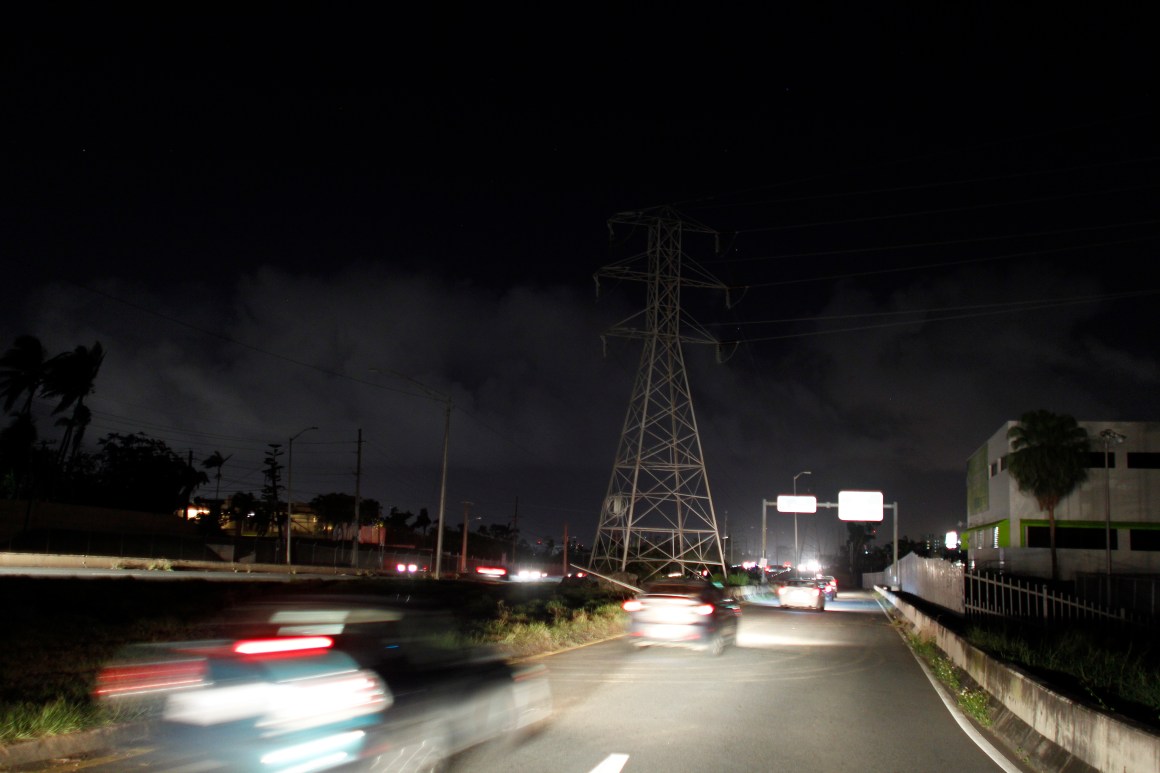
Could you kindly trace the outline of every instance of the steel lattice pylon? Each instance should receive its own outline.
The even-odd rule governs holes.
[[[597,275],[647,283],[648,293],[644,331],[621,323],[607,333],[643,340],[643,348],[589,564],[594,571],[625,571],[630,564],[645,564],[651,574],[666,570],[689,574],[707,569],[727,572],[682,351],[682,343],[718,343],[701,329],[696,336],[682,336],[681,286],[725,288],[712,278],[682,278],[682,234],[686,231],[714,233],[666,208],[645,213],[626,213],[613,218],[609,222],[648,227],[647,270],[632,267],[640,258],[604,268]]]

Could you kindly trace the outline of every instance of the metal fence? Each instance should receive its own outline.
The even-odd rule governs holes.
[[[1120,576],[1109,579],[1105,575],[1077,577],[1075,595],[1064,592],[1043,581],[1014,577],[993,572],[965,571],[961,564],[909,554],[883,572],[863,574],[863,587],[890,586],[941,606],[953,612],[970,617],[986,616],[1040,623],[1071,621],[1112,621],[1140,626],[1156,626],[1160,616],[1160,578]]]
[[[1076,573],[1076,592],[1080,597],[1106,607],[1121,608],[1150,620],[1160,619],[1160,577],[1153,575],[1113,575],[1090,573]]]
[[[1067,621],[1111,622],[1146,625],[1149,620],[1123,609],[1112,609],[1054,589],[1045,583],[1016,578],[967,572],[964,576],[964,607],[968,616],[988,616],[1044,623]]]

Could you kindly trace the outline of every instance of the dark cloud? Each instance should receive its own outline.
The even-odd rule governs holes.
[[[37,334],[52,352],[99,340],[109,351],[94,394],[91,433],[143,431],[201,459],[216,449],[235,456],[223,471],[223,489],[258,490],[265,448],[313,425],[294,445],[295,498],[354,489],[358,429],[363,431],[361,491],[388,506],[436,508],[445,394],[453,400],[449,509],[466,500],[498,522],[518,511],[530,530],[594,534],[640,353],[639,343],[600,334],[644,307],[644,287],[591,280],[597,269],[645,250],[642,232],[604,220],[627,209],[668,203],[722,233],[720,241],[688,236],[687,255],[731,291],[686,290],[685,311],[728,345],[685,348],[716,510],[743,536],[758,524],[762,499],[798,487],[833,501],[841,488],[877,488],[899,502],[904,532],[938,533],[964,519],[964,460],[1003,422],[1040,406],[1090,419],[1155,420],[1157,361],[1153,347],[1158,143],[1154,55],[1131,18],[1082,19],[1057,9],[1049,23],[973,10],[929,18],[891,10],[837,8],[737,18],[672,15],[668,25],[641,26],[632,14],[578,15],[566,29],[504,14],[448,19],[415,9],[382,26],[354,18],[268,20],[272,26],[150,19],[97,23],[106,36],[38,26],[8,53],[5,81],[11,95],[8,278],[2,345],[23,333]],[[808,522],[812,540],[838,544],[841,531],[829,512]],[[774,539],[792,540],[792,525],[778,517]]]

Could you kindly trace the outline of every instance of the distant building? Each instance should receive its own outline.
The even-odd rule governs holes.
[[[1118,422],[1078,421],[1091,437],[1092,450],[1088,460],[1088,480],[1056,506],[1056,550],[1061,580],[1073,580],[1078,573],[1103,573],[1107,571],[1109,519],[1112,574],[1160,574],[1160,422]],[[1007,458],[1011,451],[1008,430],[1019,422],[1010,420],[967,460],[967,498],[968,522],[962,545],[968,552],[968,568],[994,569],[1017,575],[1050,577],[1050,546],[1047,514],[1040,509],[1034,498],[1021,492],[1007,469]],[[1106,442],[1100,436],[1107,429],[1124,437],[1121,443]]]

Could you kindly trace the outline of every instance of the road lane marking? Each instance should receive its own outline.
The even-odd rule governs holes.
[[[629,755],[625,754],[614,753],[605,758],[598,766],[592,769],[591,773],[619,773],[627,762]]]
[[[958,706],[947,693],[946,689],[933,673],[920,655],[911,648],[901,628],[895,628],[907,649],[920,667],[949,713],[967,737],[972,740],[981,751],[1006,773],[1021,773],[1022,769],[1016,765],[1002,752],[988,741],[970,722]],[[893,619],[883,601],[878,601],[888,618]]]

